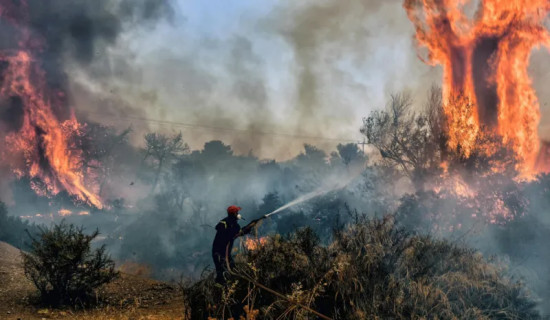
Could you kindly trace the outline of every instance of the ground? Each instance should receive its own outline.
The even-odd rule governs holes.
[[[23,271],[20,250],[0,241],[0,319],[184,319],[184,302],[181,291],[177,285],[168,284],[121,272],[121,277],[110,284],[103,287],[97,292],[98,299],[102,301],[98,306],[84,310],[78,308],[54,309],[41,307],[31,303],[36,295],[36,291],[32,283],[26,279]]]

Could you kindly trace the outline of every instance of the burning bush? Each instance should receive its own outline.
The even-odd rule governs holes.
[[[41,229],[37,238],[31,236],[31,246],[30,253],[23,253],[23,259],[25,274],[35,285],[39,291],[41,299],[45,302],[56,305],[67,304],[73,304],[77,302],[85,302],[98,287],[113,280],[118,274],[114,268],[114,263],[105,252],[105,247],[103,246],[95,250],[91,250],[91,242],[100,234],[97,230],[89,235],[85,234],[83,228],[62,222],[49,229],[47,228]]]
[[[327,246],[320,245],[317,236],[309,229],[304,229],[287,237],[273,236],[260,248],[237,256],[234,281],[225,289],[215,288],[212,275],[204,279],[187,290],[195,318],[208,316],[221,317],[244,310],[259,310],[262,319],[289,318],[304,319],[311,315],[309,308],[335,319],[389,318],[394,319],[437,317],[442,318],[470,318],[537,319],[536,305],[527,294],[522,284],[509,280],[500,267],[485,260],[479,252],[427,236],[413,235],[398,227],[393,216],[389,216],[382,220],[369,220],[362,218],[342,230],[335,231],[332,243]],[[281,294],[266,291],[262,285]]]

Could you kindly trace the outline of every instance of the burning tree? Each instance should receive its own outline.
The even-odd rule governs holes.
[[[412,109],[412,100],[409,94],[393,94],[385,110],[375,111],[365,119],[361,132],[366,135],[369,143],[378,149],[384,162],[389,166],[397,166],[413,183],[417,190],[424,190],[424,184],[428,178],[441,174],[441,164],[446,157],[446,148],[445,144],[446,138],[440,119],[440,107],[437,103],[437,89],[433,89],[431,103],[426,113],[414,113]]]
[[[540,116],[539,105],[527,71],[531,50],[535,47],[544,45],[550,48],[550,34],[544,24],[544,20],[550,11],[550,3],[546,0],[481,0],[475,18],[469,18],[462,9],[466,1],[456,1],[440,0],[433,1],[405,0],[404,6],[416,29],[416,38],[419,45],[427,49],[428,54],[424,61],[429,65],[443,65],[443,107],[447,119],[449,140],[447,146],[467,157],[477,147],[479,134],[490,132],[501,136],[504,143],[509,143],[519,159],[517,169],[524,175],[529,175],[537,172],[536,161],[540,148],[540,142],[537,131]]]
[[[78,200],[101,209],[103,205],[97,193],[97,186],[86,180],[81,164],[81,151],[72,144],[69,138],[73,135],[80,135],[82,127],[72,112],[62,112],[67,102],[63,91],[49,89],[47,82],[47,76],[40,62],[40,54],[46,46],[41,38],[35,35],[31,29],[27,1],[4,1],[0,6],[0,20],[12,30],[13,41],[7,41],[8,48],[3,47],[0,51],[0,104],[11,110],[10,114],[15,115],[6,138],[6,149],[1,151],[3,160],[10,163],[15,174],[20,177],[28,177],[32,179],[33,188],[37,193],[45,195],[55,195],[64,190]]]

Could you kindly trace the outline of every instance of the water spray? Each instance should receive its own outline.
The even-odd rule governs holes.
[[[301,203],[322,195],[340,188],[338,187],[334,187],[336,188],[328,189],[329,190],[323,189],[319,189],[304,195],[303,195],[292,201],[265,215],[264,216],[263,218],[267,218],[280,212],[288,208]]]
[[[309,200],[336,190],[342,189],[352,182],[355,178],[359,176],[363,170],[363,165],[353,168],[349,167],[348,174],[344,177],[345,178],[335,182],[331,181],[324,186],[318,189],[306,194],[301,196],[290,202],[263,216],[258,219],[252,221],[248,226],[253,227],[260,221],[270,217],[281,212],[286,209]]]

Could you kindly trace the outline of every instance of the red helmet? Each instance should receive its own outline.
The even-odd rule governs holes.
[[[235,215],[238,214],[238,213],[241,209],[242,208],[234,205],[227,207],[227,213],[231,215]]]

